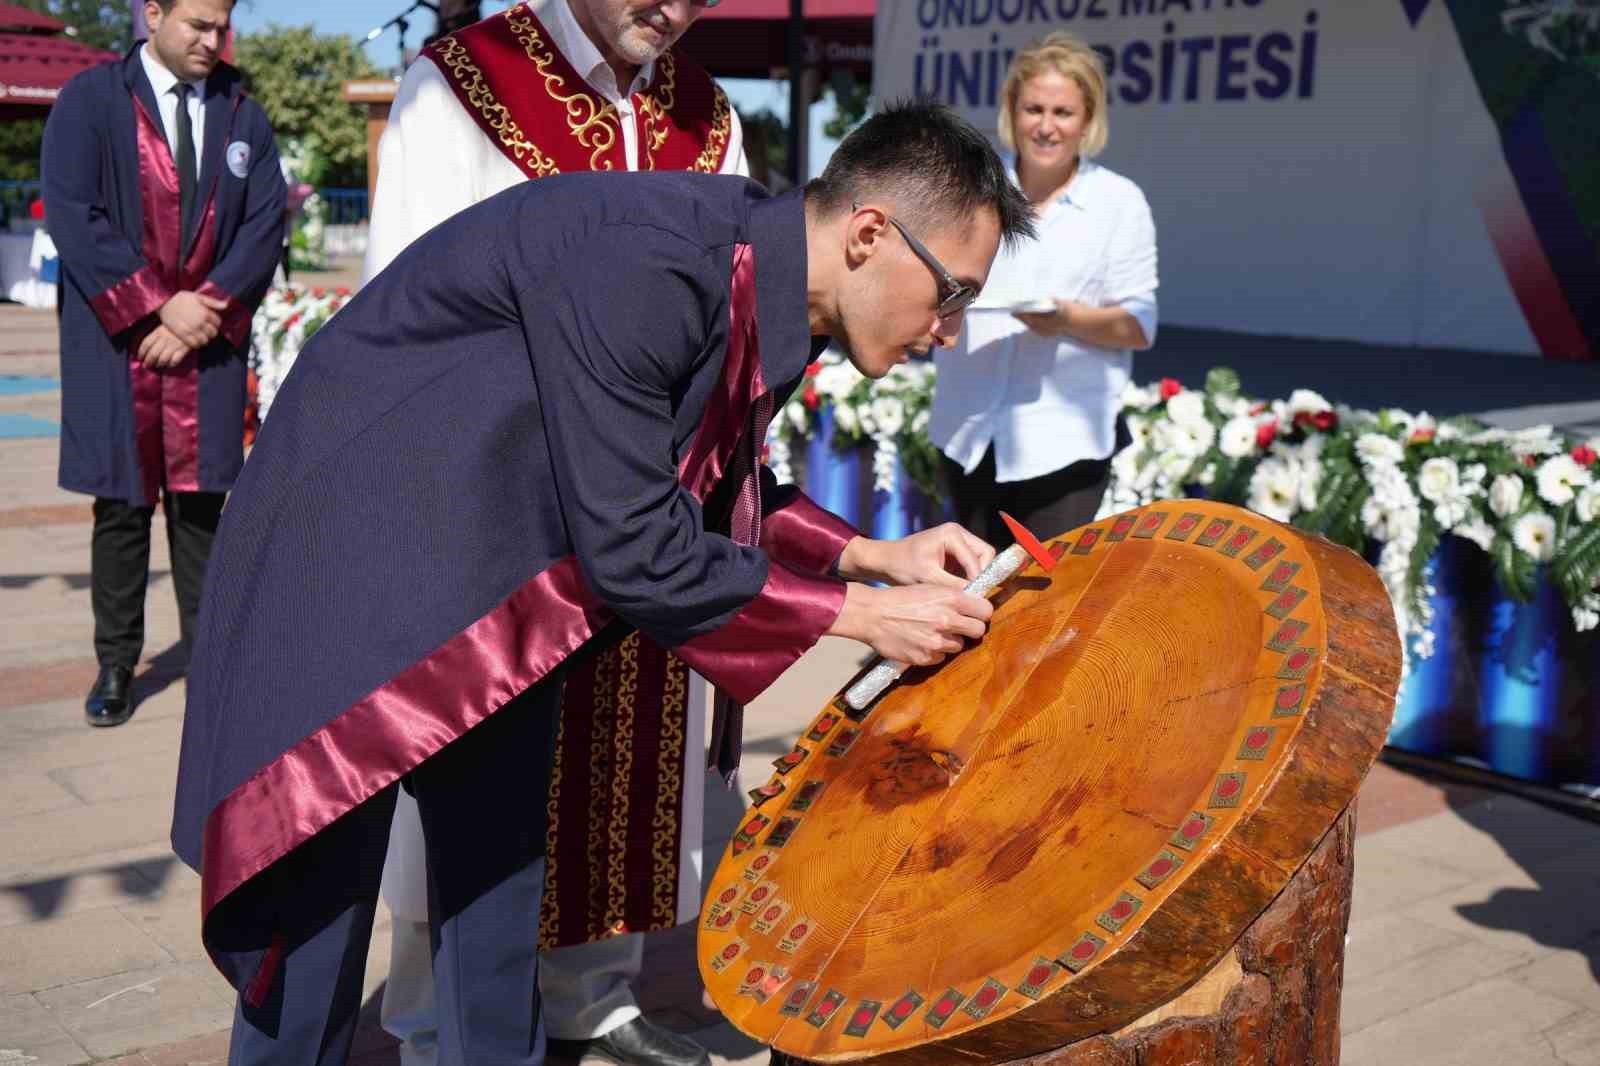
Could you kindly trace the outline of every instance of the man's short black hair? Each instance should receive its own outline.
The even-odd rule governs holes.
[[[822,175],[806,185],[807,200],[825,215],[879,197],[893,198],[898,216],[906,225],[928,233],[949,225],[960,225],[985,206],[997,213],[1003,242],[1035,236],[1032,211],[1025,197],[1010,180],[996,151],[979,131],[943,105],[930,102],[896,102],[875,113],[846,137],[834,152]]]

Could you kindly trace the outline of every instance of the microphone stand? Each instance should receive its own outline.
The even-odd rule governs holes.
[[[439,13],[439,6],[432,0],[416,0],[410,6],[381,25],[368,32],[362,43],[371,42],[380,36],[391,26],[396,27],[399,39],[399,69],[403,72],[406,65],[405,36],[409,28],[408,15],[420,8],[426,8],[434,13],[436,19]]]

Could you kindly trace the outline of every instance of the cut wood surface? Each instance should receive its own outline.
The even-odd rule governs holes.
[[[934,670],[914,670],[862,715],[833,700],[776,766],[713,876],[700,921],[698,958],[707,989],[731,1022],[754,1038],[808,1061],[1008,1062],[1123,1028],[1175,998],[1214,967],[1282,889],[1353,797],[1385,738],[1399,677],[1399,647],[1388,597],[1376,574],[1353,553],[1227,504],[1174,500],[1088,525],[1054,540],[1062,561],[1048,578],[1032,563],[994,594],[998,609],[983,641]]]

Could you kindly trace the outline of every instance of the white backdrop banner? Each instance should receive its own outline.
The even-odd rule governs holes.
[[[917,97],[943,100],[993,136],[999,90],[1015,51],[1053,29],[1071,30],[1101,51],[1109,72],[1111,141],[1100,161],[1141,185],[1157,217],[1163,319],[1168,323],[1262,333],[1589,358],[1600,351],[1600,7],[1594,0],[1517,3],[1472,0],[880,0],[875,30],[874,99]]]

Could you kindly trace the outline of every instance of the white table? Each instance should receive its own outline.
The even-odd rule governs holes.
[[[32,232],[0,232],[0,295],[29,307],[40,308],[54,308],[56,304],[56,284],[42,281],[40,273],[44,258],[56,255],[55,246],[44,229],[37,229]]]

